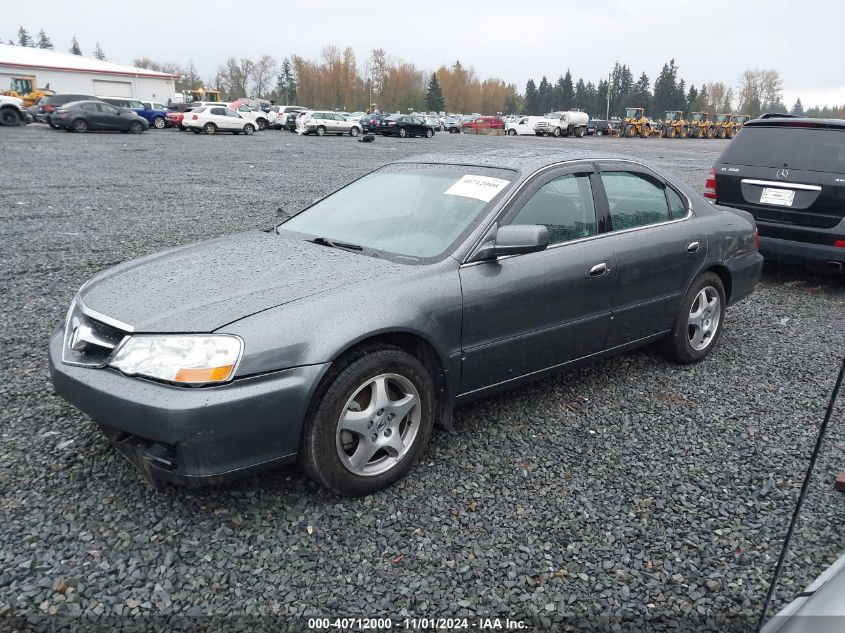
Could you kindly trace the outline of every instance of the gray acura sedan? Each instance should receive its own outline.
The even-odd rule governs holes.
[[[54,389],[96,421],[113,444],[154,484],[212,482],[298,459],[310,476],[337,493],[360,496],[386,487],[404,475],[423,454],[436,423],[449,428],[455,405],[656,341],[676,363],[700,362],[718,344],[727,307],[752,293],[762,269],[754,221],[748,213],[714,206],[683,184],[634,159],[610,155],[510,150],[468,154],[430,155],[389,164],[345,186],[268,231],[254,231],[188,245],[118,265],[91,278],[73,299],[64,325],[52,336],[49,352]]]

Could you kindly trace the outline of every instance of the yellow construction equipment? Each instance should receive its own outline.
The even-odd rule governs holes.
[[[695,138],[714,138],[715,132],[715,128],[709,118],[709,112],[691,112],[689,121],[690,131],[690,137]]]
[[[34,105],[43,97],[55,94],[52,90],[49,89],[49,84],[44,88],[36,88],[36,80],[34,76],[15,76],[11,78],[10,89],[1,93],[6,96],[10,96],[23,99],[24,103],[24,107],[30,107]]]
[[[720,139],[731,138],[730,134],[733,126],[731,113],[717,113],[713,122],[714,134],[715,137]]]
[[[203,102],[201,101],[216,102],[221,101],[221,92],[216,90],[211,90],[202,88],[191,90],[186,90],[182,91],[183,99],[185,103],[191,103],[196,101]]]
[[[621,125],[621,135],[630,138],[638,136],[644,138],[659,134],[658,126],[652,121],[644,116],[644,108],[640,107],[626,108],[626,113]]]
[[[740,115],[732,115],[732,126],[728,138],[733,138],[740,130],[747,121],[751,119],[751,116],[747,114]]]
[[[683,111],[666,111],[666,116],[661,126],[662,136],[666,138],[686,138],[688,134],[689,130],[687,123],[683,117]]]

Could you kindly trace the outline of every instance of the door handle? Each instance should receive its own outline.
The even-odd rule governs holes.
[[[697,241],[695,241],[690,243],[687,247],[687,252],[690,253],[697,253],[700,249],[700,243]]]
[[[596,278],[601,277],[605,275],[609,272],[609,268],[606,262],[601,262],[591,267],[587,272],[586,277],[591,278]]]

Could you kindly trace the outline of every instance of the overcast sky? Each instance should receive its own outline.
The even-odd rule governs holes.
[[[390,55],[429,70],[458,60],[474,67],[480,77],[495,76],[517,84],[521,92],[528,77],[555,79],[569,67],[575,76],[595,81],[607,74],[616,59],[630,66],[636,78],[644,70],[653,82],[666,60],[674,56],[682,77],[696,84],[721,80],[734,87],[741,72],[748,67],[775,68],[783,75],[785,104],[791,107],[797,97],[806,105],[845,104],[845,76],[838,70],[843,46],[842,22],[845,15],[844,0],[818,0],[807,4],[778,0],[738,2],[734,0],[596,2],[557,0],[486,0],[482,2],[277,2],[262,0],[239,2],[213,0],[156,4],[107,0],[41,0],[7,5],[0,38],[8,40],[22,24],[33,36],[43,27],[58,50],[66,51],[74,34],[88,56],[98,41],[111,62],[128,63],[141,56],[184,64],[191,58],[204,78],[208,78],[227,56],[258,57],[264,52],[280,59],[293,53],[317,59],[323,45],[352,46],[361,65],[372,48],[383,47]]]

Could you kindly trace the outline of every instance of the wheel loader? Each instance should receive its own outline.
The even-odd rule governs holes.
[[[747,114],[740,115],[732,115],[731,126],[728,138],[733,138],[740,130],[747,121],[751,119],[751,116]]]
[[[23,100],[25,108],[33,106],[43,97],[55,94],[55,92],[49,89],[49,84],[44,88],[39,88],[35,87],[35,76],[16,76],[11,78],[10,89],[1,93],[6,96],[16,97]]]
[[[644,108],[638,107],[626,108],[626,113],[621,125],[621,135],[630,138],[637,136],[644,138],[659,134],[658,125],[654,122],[644,116]]]
[[[666,111],[666,115],[661,127],[661,135],[665,138],[686,138],[688,134],[689,130],[687,123],[683,117],[683,111]]]
[[[689,122],[690,132],[689,136],[693,138],[714,138],[715,132],[715,128],[709,118],[709,112],[691,112]]]

